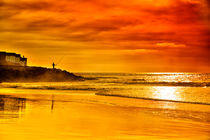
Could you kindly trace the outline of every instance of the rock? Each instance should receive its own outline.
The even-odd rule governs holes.
[[[26,66],[28,67],[18,66],[0,66],[0,82],[63,82],[79,80],[84,80],[86,79],[80,76],[77,76],[72,73],[68,72],[64,70],[58,69],[52,69],[41,67],[32,67]]]

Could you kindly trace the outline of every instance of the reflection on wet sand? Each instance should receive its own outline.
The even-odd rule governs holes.
[[[52,99],[51,106],[51,111],[53,111],[54,107],[54,95],[52,95]]]
[[[26,107],[26,100],[25,98],[21,98],[8,95],[0,95],[0,119],[1,119],[18,118],[24,111]]]

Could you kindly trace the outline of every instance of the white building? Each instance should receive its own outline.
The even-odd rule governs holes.
[[[27,66],[27,58],[21,57],[21,55],[19,54],[14,53],[0,52],[0,65],[4,65],[5,67],[5,65],[12,66]]]

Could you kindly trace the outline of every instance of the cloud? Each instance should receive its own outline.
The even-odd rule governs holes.
[[[46,9],[45,10],[50,7],[52,6],[52,4],[48,2],[42,1],[10,1],[8,2],[0,2],[0,7],[5,9],[12,10],[12,9],[15,10],[42,10]]]
[[[156,45],[159,47],[167,47],[178,48],[182,48],[187,46],[185,44],[181,44],[169,43],[157,43]]]
[[[34,56],[38,55],[28,49],[32,47],[35,52],[52,50],[49,52],[57,54],[60,47],[59,54],[68,52],[77,51],[79,55],[74,58],[88,56],[88,54],[96,55],[100,49],[101,52],[106,51],[114,52],[114,55],[125,60],[119,63],[127,65],[127,60],[139,61],[152,62],[153,59],[162,59],[162,55],[167,63],[171,58],[177,65],[181,58],[187,60],[189,65],[194,64],[201,60],[206,61],[205,66],[208,62],[209,56],[206,52],[210,51],[210,45],[209,40],[210,36],[209,23],[209,0],[132,0],[128,2],[127,0],[108,0],[104,1],[100,0],[63,0],[59,1],[53,0],[23,0],[19,1],[13,0],[0,2],[0,32],[1,44],[3,48],[8,48],[16,50],[26,51],[29,55]],[[109,52],[101,56],[114,58]],[[101,64],[103,60],[109,61],[104,63],[113,63],[109,60],[101,58]],[[87,63],[94,63],[92,59],[84,61]],[[55,49],[50,50],[50,46]]]

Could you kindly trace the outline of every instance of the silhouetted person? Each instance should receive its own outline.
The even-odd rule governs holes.
[[[53,65],[53,69],[55,69],[56,64],[53,62],[52,67]]]

